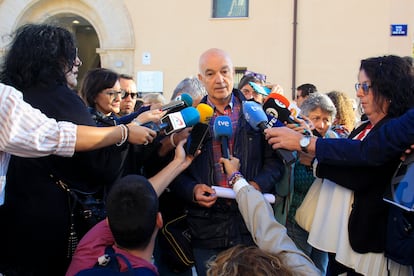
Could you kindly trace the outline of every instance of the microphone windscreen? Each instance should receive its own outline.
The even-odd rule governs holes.
[[[283,122],[294,123],[295,123],[293,119],[290,117],[291,113],[283,103],[277,99],[273,98],[269,98],[265,101],[263,105],[263,109],[265,110],[265,113],[278,119]]]
[[[243,113],[246,120],[253,129],[258,130],[260,129],[259,126],[262,123],[267,123],[267,117],[261,105],[258,103],[254,101],[243,101],[242,103]]]
[[[176,97],[176,100],[180,100],[184,102],[187,107],[191,107],[193,103],[193,99],[192,98],[189,94],[184,93]]]
[[[191,106],[185,108],[180,111],[184,120],[186,126],[189,127],[193,126],[199,122],[200,120],[200,115],[196,108],[195,108]]]
[[[285,108],[288,108],[290,105],[290,101],[284,96],[278,93],[270,93],[266,98],[264,102],[268,101],[270,99],[275,99],[277,100],[284,105]]]
[[[199,103],[196,108],[198,111],[200,115],[200,123],[207,124],[208,124],[210,120],[213,115],[214,111],[212,107],[207,104],[203,103]]]
[[[217,116],[215,119],[214,123],[213,128],[214,137],[216,138],[225,137],[229,137],[229,139],[232,135],[233,130],[232,129],[232,125],[230,117],[226,116]]]

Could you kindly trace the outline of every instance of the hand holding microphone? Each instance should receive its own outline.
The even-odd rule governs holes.
[[[233,133],[232,124],[230,117],[226,116],[217,116],[215,119],[213,127],[214,136],[215,138],[220,140],[221,144],[221,147],[222,157],[228,159],[230,156],[229,144],[229,140],[232,136]]]
[[[268,118],[264,112],[261,105],[255,102],[251,101],[243,101],[242,105],[243,107],[243,113],[246,120],[250,125],[250,126],[256,130],[260,130],[264,131],[266,129],[271,128],[274,126],[282,126],[284,125],[277,121],[277,117],[275,121],[273,118],[268,122]],[[285,165],[289,165],[295,162],[296,158],[292,152],[282,149],[277,149],[276,152],[282,160]]]

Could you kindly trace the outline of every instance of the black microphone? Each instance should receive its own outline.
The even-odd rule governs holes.
[[[209,136],[209,124],[210,120],[213,115],[214,111],[212,107],[204,103],[200,103],[196,108],[200,114],[200,122],[193,126],[193,129],[191,130],[191,134],[188,139],[187,148],[187,154],[194,156],[197,152],[197,151],[201,149],[204,144],[205,139]]]
[[[245,118],[250,125],[256,130],[260,130],[264,131],[264,130],[273,126],[283,126],[283,123],[278,122],[278,120],[273,118],[268,122],[268,118],[264,112],[261,105],[256,102],[252,101],[243,101],[242,105],[243,109],[243,113]],[[289,165],[296,161],[296,158],[292,152],[284,149],[277,149],[276,152],[282,160],[285,165]]]
[[[165,105],[161,106],[161,111],[167,111],[167,114],[177,112],[187,107],[191,107],[193,103],[191,96],[185,93],[184,93],[174,98],[176,99],[172,101]]]
[[[283,95],[276,93],[271,93],[273,94],[269,94],[268,98],[266,100],[263,105],[263,109],[265,112],[267,114],[278,119],[282,122],[286,122],[289,124],[295,124],[298,122],[295,122],[291,115],[291,112],[287,107],[285,103],[290,101],[288,101]]]
[[[217,116],[214,122],[213,129],[214,136],[215,138],[220,140],[221,144],[222,157],[225,158],[229,159],[230,157],[229,142],[228,142],[230,137],[231,138],[233,133],[231,120],[230,117],[226,116]]]

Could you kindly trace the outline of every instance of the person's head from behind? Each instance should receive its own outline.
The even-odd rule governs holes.
[[[203,53],[200,57],[199,62],[199,72],[198,77],[206,89],[210,100],[214,105],[227,103],[231,100],[231,95],[234,85],[234,68],[233,63],[229,55],[225,51],[216,48],[212,48]]]
[[[183,79],[175,88],[171,97],[171,100],[175,100],[177,96],[178,96],[182,94],[187,94],[192,97],[193,102],[193,106],[196,107],[204,96],[208,94],[205,88],[199,79],[195,77],[189,77],[184,79]]]
[[[132,76],[124,74],[119,75],[119,79],[121,90],[125,91],[121,100],[120,107],[120,112],[118,112],[122,115],[126,115],[131,113],[134,112],[137,100],[138,95],[137,88],[135,81],[134,81]]]
[[[142,98],[143,103],[142,106],[150,106],[151,109],[155,109],[159,108],[163,105],[166,104],[166,100],[164,96],[161,93],[155,92],[151,93],[145,93]]]
[[[41,85],[45,86],[57,84],[68,85],[66,74],[71,71],[76,64],[77,56],[77,52],[74,37],[69,31],[61,27],[43,24],[28,24],[22,26],[16,30],[14,37],[5,56],[0,75],[0,78],[3,83],[11,85],[18,89],[23,91],[30,87]]]
[[[333,103],[329,97],[325,94],[317,92],[311,95],[302,103],[301,110],[301,115],[307,116],[319,134],[323,137],[325,136],[331,126],[336,115],[336,109]]]
[[[119,112],[122,93],[120,86],[119,80],[119,75],[115,72],[109,69],[101,68],[96,68],[88,71],[85,76],[80,89],[80,93],[86,102],[88,106],[94,108],[102,113],[107,116],[113,113],[117,114]]]
[[[386,115],[392,117],[396,117],[401,115],[414,105],[414,86],[413,67],[404,58],[392,55],[387,56],[377,57],[362,60],[360,66],[358,76],[358,82],[355,86],[356,90],[356,94],[360,101],[363,111],[371,122],[375,124],[380,119]]]
[[[289,276],[294,275],[292,270],[282,262],[282,260],[276,255],[267,252],[255,246],[236,245],[222,252],[213,260],[211,260],[208,264],[207,276],[249,276],[253,275],[258,276],[265,276],[272,275]]]
[[[306,83],[301,85],[296,88],[296,102],[298,107],[301,107],[302,104],[305,99],[311,94],[317,92],[317,89],[315,85],[308,83]]]
[[[264,86],[265,85],[264,81],[260,79],[254,74],[247,74],[242,77],[238,85],[238,89],[243,93],[247,100],[253,99],[257,102],[259,103],[263,103],[264,99],[267,95],[267,94],[264,89],[257,91],[255,89],[250,83],[250,82],[255,83],[260,87]]]
[[[343,92],[337,91],[332,91],[327,93],[327,95],[332,101],[336,108],[336,116],[334,122],[336,124],[340,125],[345,126],[348,131],[352,130],[354,128],[356,116],[355,112],[354,112],[352,100]]]
[[[127,175],[116,182],[109,192],[106,204],[107,210],[108,222],[116,244],[120,248],[132,250],[144,250],[155,238],[158,229],[162,227],[162,220],[161,215],[158,211],[158,197],[150,182],[145,177],[138,175]]]

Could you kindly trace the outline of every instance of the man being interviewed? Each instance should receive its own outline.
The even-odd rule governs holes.
[[[186,171],[178,177],[171,187],[176,193],[188,203],[188,221],[192,237],[192,243],[198,276],[206,275],[206,262],[214,255],[237,244],[243,244],[250,245],[254,244],[253,240],[238,209],[236,201],[217,197],[212,185],[228,187],[228,181],[218,160],[222,157],[220,140],[211,135],[206,140],[201,152]],[[243,116],[242,101],[246,100],[240,91],[234,88],[233,78],[234,70],[232,61],[228,54],[222,50],[214,48],[208,50],[202,54],[199,60],[199,78],[209,94],[200,101],[213,107],[214,111],[213,117],[209,124],[211,134],[217,116],[228,116],[231,123],[233,136],[228,139],[229,154],[240,159],[240,170],[249,182],[257,189],[262,192],[273,192],[275,183],[283,176],[284,165],[265,141],[263,133],[259,130],[254,130]]]

